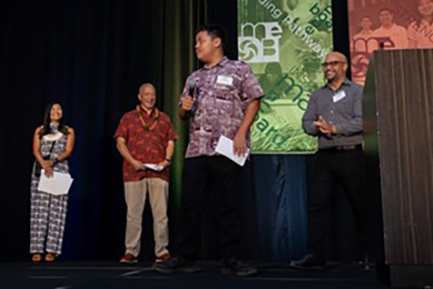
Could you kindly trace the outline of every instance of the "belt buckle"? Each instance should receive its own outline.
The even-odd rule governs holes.
[[[356,146],[354,145],[351,145],[347,146],[342,146],[342,149],[345,150],[352,150],[356,148]]]
[[[336,146],[332,148],[330,148],[338,151],[351,150],[356,148],[356,146],[354,145],[345,145],[347,146],[341,145],[343,146]]]

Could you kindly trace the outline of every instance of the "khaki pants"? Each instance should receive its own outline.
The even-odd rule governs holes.
[[[127,206],[127,220],[125,240],[126,253],[130,253],[137,257],[139,255],[141,247],[142,220],[143,212],[145,205],[147,192],[148,192],[153,218],[153,224],[155,247],[155,255],[158,257],[168,252],[167,248],[168,244],[168,219],[167,214],[168,192],[168,182],[158,178],[146,178],[139,181],[124,183],[125,193],[125,198]]]

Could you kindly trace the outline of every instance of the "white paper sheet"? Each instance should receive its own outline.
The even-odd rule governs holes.
[[[48,179],[45,175],[45,171],[41,169],[41,175],[39,183],[38,190],[44,192],[55,195],[63,195],[68,194],[68,192],[72,184],[73,180],[70,175],[70,174],[65,173],[53,172],[53,176],[49,178]]]
[[[247,149],[246,155],[242,156],[234,155],[233,148],[233,141],[225,136],[221,136],[218,142],[217,146],[215,150],[218,153],[227,157],[232,160],[236,163],[241,166],[244,166],[246,160],[249,154],[249,149]]]
[[[150,170],[158,171],[158,172],[163,170],[163,166],[160,166],[156,164],[144,164],[142,165],[146,168],[152,169]]]

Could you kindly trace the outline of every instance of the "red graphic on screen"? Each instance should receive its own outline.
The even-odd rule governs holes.
[[[364,85],[369,61],[372,52],[378,49],[420,49],[433,48],[433,0],[348,0],[350,37],[351,60],[352,68],[352,80],[357,83]]]

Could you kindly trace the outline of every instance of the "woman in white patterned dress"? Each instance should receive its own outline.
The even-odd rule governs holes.
[[[52,177],[54,172],[69,173],[68,159],[72,152],[74,144],[75,136],[74,130],[63,123],[63,113],[61,105],[56,101],[47,106],[45,113],[43,125],[37,128],[34,134],[33,143],[33,153],[36,159],[33,167],[31,181],[31,213],[30,236],[30,252],[32,255],[32,261],[38,264],[42,259],[42,255],[46,253],[44,261],[53,262],[57,256],[61,254],[67,207],[68,195],[62,195],[58,196],[39,191],[38,187],[40,176],[43,172],[48,177]]]

